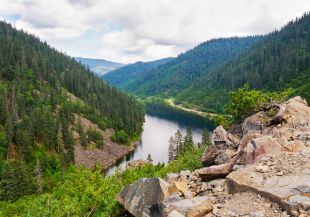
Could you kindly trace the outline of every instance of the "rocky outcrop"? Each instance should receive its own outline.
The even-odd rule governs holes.
[[[110,129],[102,130],[98,125],[83,117],[77,114],[74,114],[75,119],[76,123],[75,124],[76,126],[79,119],[81,124],[85,130],[94,129],[102,133],[104,142],[104,148],[98,148],[93,145],[89,145],[89,147],[83,147],[79,142],[80,135],[74,130],[73,131],[74,138],[77,142],[74,153],[75,165],[78,167],[85,166],[90,169],[94,169],[96,165],[102,166],[102,168],[106,169],[114,165],[119,159],[133,151],[139,142],[138,141],[132,142],[131,146],[117,144],[110,139],[111,135],[114,134],[114,130]]]
[[[254,164],[247,167],[231,173],[227,176],[229,191],[231,193],[249,191],[258,193],[280,205],[288,214],[296,216],[302,213],[306,213],[310,216],[310,151],[305,150],[297,153],[290,153],[284,152],[279,155],[268,155],[261,158]]]
[[[213,131],[212,142],[213,146],[209,147],[207,147],[203,156],[202,157],[202,162],[204,166],[210,166],[214,164],[218,165],[221,164],[228,163],[228,162],[232,156],[234,156],[240,141],[238,138],[233,135],[229,133],[221,126],[219,126]]]
[[[305,101],[298,96],[281,104],[272,104],[264,111],[259,112],[245,119],[243,123],[228,133],[222,126],[216,128],[213,133],[213,146],[206,148],[202,161],[206,167],[197,170],[192,173],[186,171],[166,175],[164,189],[169,189],[164,191],[157,187],[153,190],[143,192],[134,187],[129,197],[133,200],[120,200],[130,212],[137,202],[139,207],[153,207],[147,209],[157,211],[155,216],[183,217],[188,216],[203,217],[239,216],[262,217],[281,217],[296,216],[301,217],[310,216],[310,109]],[[142,198],[149,198],[149,192],[159,193],[154,200],[145,199],[153,203],[146,206]],[[150,216],[150,211],[143,211],[141,216]],[[141,181],[134,184],[144,188]],[[129,191],[125,189],[121,194]],[[160,192],[167,192],[166,195]],[[150,188],[155,186],[149,185]]]

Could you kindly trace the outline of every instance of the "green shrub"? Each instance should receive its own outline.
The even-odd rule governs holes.
[[[213,116],[212,119],[214,121],[214,125],[217,126],[221,125],[226,129],[228,129],[230,126],[232,122],[231,118],[230,120],[228,116],[220,115],[215,115],[217,116]]]
[[[88,141],[90,142],[94,142],[97,146],[99,148],[103,147],[104,146],[104,142],[102,133],[101,132],[96,130],[97,129],[88,129],[87,132]]]
[[[123,187],[143,177],[164,177],[166,173],[177,172],[188,169],[192,171],[201,167],[200,157],[203,152],[203,148],[198,149],[192,148],[185,152],[176,160],[165,166],[161,164],[156,165],[148,164],[142,167],[127,169],[123,172],[104,178],[100,169],[93,172],[84,168],[79,169],[72,166],[68,168],[65,172],[55,174],[57,181],[53,188],[52,192],[39,195],[35,195],[25,196],[13,203],[9,202],[0,201],[0,216],[101,216],[105,217],[112,216],[124,216],[124,208],[115,200],[115,196],[120,192]]]
[[[124,144],[128,143],[129,139],[129,138],[125,131],[123,130],[119,130],[121,131],[118,131],[112,135],[110,139],[115,142],[117,143],[121,143]]]
[[[232,115],[234,121],[239,121],[256,112],[264,109],[270,105],[270,102],[278,103],[282,102],[292,95],[293,91],[292,89],[288,89],[279,93],[275,92],[265,92],[253,89],[254,90],[249,90],[248,84],[245,84],[243,87],[229,93],[230,99],[230,103],[226,109],[227,112]]]

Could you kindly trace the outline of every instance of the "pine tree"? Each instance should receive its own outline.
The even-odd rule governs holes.
[[[150,153],[149,153],[147,157],[147,161],[148,163],[152,163],[153,161],[153,160]]]
[[[210,133],[209,133],[208,129],[205,129],[203,132],[201,141],[200,145],[201,143],[201,146],[210,146],[212,145],[210,137]]]
[[[39,159],[37,159],[36,162],[35,170],[36,182],[37,191],[35,191],[39,194],[41,194],[43,191],[43,178],[41,166]]]
[[[78,126],[77,130],[80,137],[80,144],[85,147],[89,144],[88,143],[86,135],[81,123],[81,119],[79,116],[78,121]]]
[[[33,151],[34,140],[32,124],[31,120],[28,115],[24,115],[21,120],[21,122],[19,122],[16,128],[15,142],[17,146],[18,150],[20,150],[23,155],[25,160],[29,162],[32,160],[32,154],[33,156],[32,149]]]
[[[194,147],[193,137],[192,133],[192,129],[189,127],[188,129],[187,127],[186,135],[184,139],[184,148],[183,146],[184,151],[190,149]]]
[[[183,145],[182,136],[183,138],[181,131],[179,130],[177,130],[175,134],[175,135],[174,139],[176,144],[176,150],[177,148],[176,154],[177,156],[182,153]]]
[[[15,128],[13,118],[12,116],[9,116],[6,121],[5,128],[8,141],[9,144],[13,144],[13,140]]]
[[[65,157],[65,161],[67,165],[73,162],[74,162],[74,139],[71,130],[69,129],[69,125],[67,120],[63,120],[62,127],[62,132],[63,140],[66,152]]]
[[[2,170],[0,185],[0,200],[6,200],[15,201],[21,197],[25,195],[31,194],[34,193],[34,186],[32,180],[28,171],[25,165],[22,161],[12,160],[7,160],[4,164]]]
[[[170,137],[169,143],[168,156],[168,162],[173,162],[171,161],[175,160],[176,156],[175,150],[176,150],[175,148],[176,144],[174,139],[172,138],[174,137]]]

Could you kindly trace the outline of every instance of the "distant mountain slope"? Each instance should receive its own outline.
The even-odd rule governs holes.
[[[229,90],[235,89],[241,86],[245,83],[249,84],[251,88],[270,90],[280,90],[287,87],[293,87],[296,91],[296,93],[304,97],[310,102],[310,14],[308,13],[302,17],[294,21],[290,22],[279,31],[276,31],[268,35],[262,40],[236,59],[212,71],[209,75],[204,77],[190,87],[178,94],[177,98],[181,102],[185,101],[194,105],[200,105],[201,108],[206,108],[216,111],[221,111],[223,107],[223,103],[227,102],[227,94]]]
[[[146,73],[141,77],[124,89],[139,95],[148,96],[162,94],[174,95],[183,89],[189,86],[194,82],[197,82],[202,77],[218,66],[235,58],[243,52],[262,39],[261,35],[252,37],[236,38],[227,38],[211,40],[201,44],[194,48],[180,55],[176,58]]]
[[[100,76],[101,76],[108,72],[124,66],[125,64],[109,61],[102,59],[96,59],[79,57],[75,57],[75,59],[85,65],[89,66],[90,69],[94,72]]]
[[[133,82],[140,78],[142,76],[150,70],[151,70],[162,64],[164,64],[173,59],[174,58],[165,58],[163,59],[146,62],[141,62],[141,61],[131,64],[125,66],[112,71],[104,75],[102,78],[112,85],[118,87],[122,89],[125,88]]]

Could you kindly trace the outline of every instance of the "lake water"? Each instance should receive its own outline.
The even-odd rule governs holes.
[[[145,122],[143,126],[143,131],[141,139],[141,142],[133,152],[124,157],[114,166],[108,169],[105,174],[108,176],[112,174],[117,170],[121,170],[125,168],[128,161],[140,159],[146,160],[149,153],[150,153],[154,164],[161,162],[168,163],[168,156],[169,138],[174,135],[177,130],[179,129],[184,137],[186,134],[186,129],[191,126],[193,133],[193,139],[196,144],[201,141],[202,133],[204,129],[212,130],[213,126],[210,120],[205,119],[195,115],[179,111],[161,106],[149,105],[147,108],[147,113],[145,117]]]

